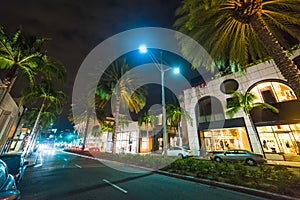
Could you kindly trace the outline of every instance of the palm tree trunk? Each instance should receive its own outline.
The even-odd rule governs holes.
[[[113,149],[112,153],[115,154],[117,149],[116,142],[117,144],[117,135],[120,131],[119,120],[120,104],[121,103],[119,99],[116,100],[115,115],[115,130],[113,134]]]
[[[293,62],[287,55],[277,40],[270,31],[261,17],[257,14],[252,16],[250,20],[250,24],[256,33],[258,37],[270,56],[272,57],[275,63],[283,76],[287,81],[295,92],[295,93],[299,99],[300,97],[300,73],[297,67]]]
[[[259,146],[260,153],[262,153],[264,157],[265,158],[266,158],[265,153],[263,149],[262,143],[261,143],[258,132],[254,123],[250,115],[246,115],[248,118],[251,124],[251,126],[253,130],[257,141]]]
[[[25,153],[24,155],[26,156],[29,152],[30,149],[28,148],[33,145],[34,139],[35,138],[37,133],[38,133],[37,131],[41,116],[45,105],[45,99],[46,101],[45,97],[44,99],[39,112],[34,125],[32,130],[31,133],[28,143],[24,151]]]
[[[182,138],[180,128],[180,123],[178,123],[178,134],[179,142],[178,146],[182,146]]]
[[[29,148],[29,152],[33,152],[34,148],[34,147],[36,143],[37,137],[38,139],[39,129],[36,134],[35,134],[33,139],[32,140],[31,144]]]
[[[147,135],[146,133],[147,136],[147,140],[146,153],[148,153],[149,149],[148,150],[149,144],[149,134],[148,125],[149,125],[147,122],[146,127],[147,125],[146,130]]]
[[[88,132],[88,128],[89,124],[90,114],[88,110],[86,125],[85,124],[84,136],[83,140],[82,151],[84,151],[86,144],[86,140]]]

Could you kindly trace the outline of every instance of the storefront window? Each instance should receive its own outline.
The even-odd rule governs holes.
[[[207,152],[214,151],[223,151],[229,149],[242,149],[251,150],[250,145],[245,128],[239,127],[240,128],[236,128],[220,129],[214,130],[204,131],[204,137],[206,150]]]
[[[259,102],[272,103],[288,101],[292,100],[296,100],[296,97],[292,89],[288,86],[282,83],[276,82],[265,82],[257,84],[254,88],[252,88],[250,92],[254,94],[256,97],[256,98],[255,102]]]
[[[297,154],[300,152],[300,133],[299,124],[291,124],[289,125],[281,125],[271,126],[257,127],[258,133],[259,131],[259,136],[265,152],[276,153]]]
[[[117,151],[119,153],[132,153],[136,152],[137,146],[137,132],[133,131],[134,132],[126,132],[118,133],[117,136],[117,143],[116,141]]]

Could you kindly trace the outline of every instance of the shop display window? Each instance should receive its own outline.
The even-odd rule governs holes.
[[[257,84],[257,85],[250,90],[251,93],[255,95],[256,99],[254,102],[258,102],[271,103],[288,101],[297,99],[293,91],[290,87],[285,84],[278,82],[272,81],[274,82],[265,82]]]
[[[300,154],[300,135],[299,124],[290,124],[288,125],[281,125],[271,126],[257,127],[261,143],[262,143],[263,149],[265,152],[274,153],[296,154]]]
[[[204,131],[204,138],[206,150],[207,152],[216,151],[222,151],[230,149],[245,149],[251,151],[250,145],[247,134],[245,128],[240,127],[238,128],[219,129],[215,130]]]
[[[119,153],[132,153],[136,152],[137,144],[137,132],[122,132],[117,134],[117,140],[116,144],[117,150]]]

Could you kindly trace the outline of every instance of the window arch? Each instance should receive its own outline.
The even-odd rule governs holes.
[[[224,111],[224,109],[220,100],[215,97],[211,96],[207,96],[202,98],[198,101],[198,112],[195,113],[198,113],[198,122],[205,122],[222,120],[225,118]]]
[[[272,104],[272,103],[283,102],[287,101],[296,100],[297,98],[292,89],[286,84],[279,80],[265,80],[265,81],[257,83],[248,90],[256,96],[256,100],[253,102],[262,102]]]

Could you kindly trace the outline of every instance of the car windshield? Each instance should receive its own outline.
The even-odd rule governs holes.
[[[183,149],[188,150],[189,150],[189,148],[185,146],[182,146]]]

